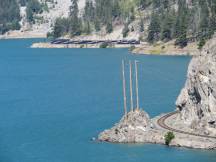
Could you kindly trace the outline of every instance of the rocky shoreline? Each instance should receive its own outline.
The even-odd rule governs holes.
[[[155,117],[156,118],[151,119],[149,118],[147,113],[142,110],[137,110],[130,112],[126,115],[123,116],[119,123],[117,123],[110,129],[108,129],[102,132],[98,135],[98,140],[101,141],[115,143],[144,143],[161,144],[165,145],[165,135],[170,131],[160,127],[157,123],[158,119],[163,115]],[[191,135],[174,132],[175,137],[168,146],[182,147],[200,149],[216,149],[216,139],[212,139],[208,138],[198,137]]]
[[[147,113],[142,110],[138,110],[132,111],[124,115],[121,120],[110,129],[106,130],[99,134],[98,139],[102,141],[118,143],[147,143],[166,144],[165,135],[171,130],[175,137],[169,144],[171,146],[183,147],[201,149],[216,149],[216,72],[216,39],[215,37],[207,43],[201,52],[196,54],[196,56],[192,59],[188,69],[188,73],[186,82],[176,102],[176,109],[178,113],[176,113],[169,115],[163,115],[150,119]]]

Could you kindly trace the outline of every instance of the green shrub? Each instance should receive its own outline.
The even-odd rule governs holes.
[[[175,136],[173,132],[167,132],[165,135],[165,144],[168,145],[169,145],[171,141],[175,138]]]
[[[129,50],[132,51],[136,48],[135,47],[133,44],[132,46],[130,46]]]
[[[101,44],[100,47],[101,48],[106,48],[110,45],[106,42],[105,42]]]
[[[201,50],[206,43],[206,41],[203,37],[199,42],[198,45],[198,49]]]

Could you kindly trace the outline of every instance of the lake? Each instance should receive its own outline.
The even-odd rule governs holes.
[[[188,64],[191,58],[182,56],[181,57],[165,56],[134,56],[130,55],[127,49],[32,49],[28,47],[38,39],[23,39],[21,40],[1,40],[0,43],[0,147],[0,162],[143,162],[205,162],[216,162],[216,151],[195,150],[182,148],[170,148],[162,145],[144,144],[115,144],[92,142],[91,137],[97,137],[98,133],[108,128],[112,127],[114,123],[118,122],[123,113],[121,60],[139,60],[140,105],[153,117],[162,113],[175,110],[175,101],[181,89],[184,85]]]

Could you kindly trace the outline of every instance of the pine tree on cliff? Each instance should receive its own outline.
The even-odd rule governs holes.
[[[79,0],[71,0],[72,4],[70,7],[69,19],[70,21],[70,35],[73,36],[80,35],[81,33],[81,22],[78,16],[79,12],[77,1]]]

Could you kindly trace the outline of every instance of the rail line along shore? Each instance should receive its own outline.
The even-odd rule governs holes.
[[[43,42],[35,43],[30,47],[35,48],[126,48],[135,47],[139,47],[141,43],[139,40],[134,39],[128,40],[124,39],[114,40],[105,40],[101,39],[99,40],[77,39],[57,39],[47,42]]]
[[[200,52],[199,51],[196,46],[198,44],[194,43],[188,43],[188,46],[184,48],[180,48],[176,47],[174,41],[166,42],[167,43],[159,42],[156,44],[150,44],[146,42],[143,42],[137,39],[101,39],[103,38],[97,39],[87,39],[79,37],[78,37],[74,39],[68,39],[64,38],[60,39],[56,39],[51,41],[37,42],[32,44],[30,48],[129,48],[132,53],[134,54],[138,54],[159,55],[169,55],[174,56],[189,55],[194,56],[192,55],[196,55]]]

